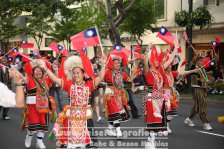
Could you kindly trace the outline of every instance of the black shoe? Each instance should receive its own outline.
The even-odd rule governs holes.
[[[141,117],[141,115],[139,114],[135,116],[133,116],[133,119],[137,119]]]
[[[67,144],[61,144],[60,147],[60,149],[66,149],[67,148]]]
[[[2,116],[3,120],[10,120],[10,117],[8,116],[3,116],[3,118]]]

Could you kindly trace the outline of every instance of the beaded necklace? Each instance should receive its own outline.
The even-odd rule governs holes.
[[[119,71],[115,74],[114,70],[113,69],[112,72],[113,82],[115,83],[116,87],[121,88],[125,87],[124,86],[122,73],[121,75],[120,71]]]
[[[208,78],[206,72],[204,68],[200,68],[199,71],[200,69],[200,73],[205,81],[208,82]]]

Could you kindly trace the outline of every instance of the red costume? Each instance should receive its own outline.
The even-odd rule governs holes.
[[[28,125],[28,130],[31,131],[36,131],[41,130],[46,131],[48,130],[49,116],[48,112],[50,111],[49,101],[49,97],[45,94],[43,95],[42,93],[47,91],[46,87],[48,88],[51,84],[51,82],[48,77],[43,80],[36,80],[32,77],[28,77],[28,83],[26,87],[26,92],[27,90],[26,97],[26,106],[24,112],[23,122],[22,125],[22,129],[24,129],[26,121],[27,121]],[[41,93],[38,88],[37,86],[41,86],[46,90]]]
[[[165,104],[163,95],[162,91],[163,79],[161,74],[156,70],[152,70],[150,69],[145,77],[146,81],[149,86],[149,91],[147,95],[143,98],[143,109],[145,118],[145,122],[148,130],[158,131],[161,130],[166,130],[166,117]]]
[[[106,113],[107,118],[108,116],[108,121],[111,122],[117,120],[126,121],[130,119],[130,116],[127,110],[128,97],[126,92],[123,88],[124,86],[123,82],[126,81],[128,81],[129,77],[125,72],[120,72],[119,70],[116,74],[113,70],[108,69],[106,72],[105,77],[105,81],[106,81],[108,85],[107,85],[104,98],[104,106]]]
[[[70,80],[65,80],[64,78],[63,85],[63,89],[67,91],[70,99],[70,105],[64,107],[62,112],[59,114],[55,125],[54,128],[56,132],[55,133],[56,138],[59,140],[59,144],[67,144],[70,148],[77,147],[85,147],[85,145],[90,143],[91,141],[90,134],[87,128],[87,120],[93,119],[92,118],[92,111],[91,102],[89,101],[91,96],[91,92],[95,89],[94,82],[94,80],[90,80],[85,82],[79,86],[72,81]]]

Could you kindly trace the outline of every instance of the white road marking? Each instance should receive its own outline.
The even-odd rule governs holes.
[[[216,136],[223,137],[224,137],[224,135],[213,133],[208,132],[204,131],[202,131],[194,130],[200,133],[202,133]]]

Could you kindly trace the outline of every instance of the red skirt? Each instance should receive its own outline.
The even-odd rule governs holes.
[[[49,114],[47,114],[39,113],[36,109],[36,105],[34,104],[31,104],[27,105],[27,116],[28,130],[32,131],[36,131],[40,130],[44,131],[48,131],[49,119]]]

